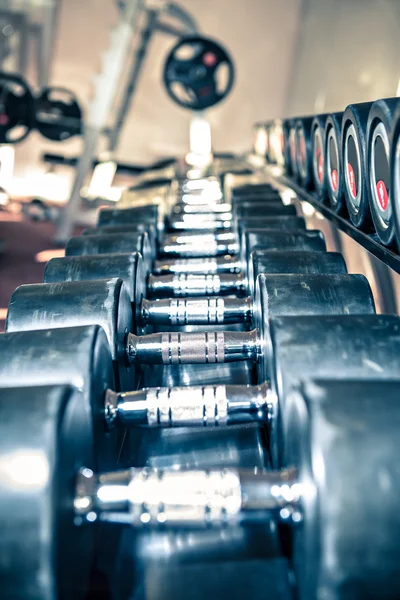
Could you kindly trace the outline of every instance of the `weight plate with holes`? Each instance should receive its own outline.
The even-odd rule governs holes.
[[[82,112],[75,94],[69,90],[61,87],[49,87],[42,90],[39,95],[35,98],[35,120],[34,125],[41,135],[52,141],[62,142],[82,133]]]
[[[32,94],[26,82],[20,76],[0,72],[0,144],[11,144],[18,143],[24,140],[29,134],[34,125],[33,113],[34,109],[34,102]]]
[[[196,111],[202,111],[222,101],[230,92],[234,83],[234,67],[233,60],[225,49],[218,43],[213,40],[200,36],[184,37],[173,47],[166,60],[163,71],[163,79],[167,92],[174,102],[185,108]]]

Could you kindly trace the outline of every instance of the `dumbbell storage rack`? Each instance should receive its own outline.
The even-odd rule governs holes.
[[[314,193],[306,191],[295,181],[282,173],[281,175],[271,175],[271,179],[277,183],[292,189],[295,193],[299,201],[304,201],[310,204],[320,213],[340,230],[348,235],[370,253],[396,272],[400,274],[400,255],[392,248],[386,247],[379,242],[375,233],[368,233],[357,228],[352,224],[349,218],[339,215],[320,200]]]

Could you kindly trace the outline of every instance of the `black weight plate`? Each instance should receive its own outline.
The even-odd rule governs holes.
[[[20,76],[4,73],[0,73],[0,144],[18,143],[24,140],[30,132],[33,126],[33,108],[34,102],[32,94],[27,84]]]
[[[35,98],[35,127],[43,137],[50,140],[59,142],[64,141],[76,135],[80,135],[82,131],[82,112],[75,94],[66,88],[58,87],[49,87],[42,90],[39,95]]]
[[[204,110],[222,101],[232,89],[234,81],[234,67],[232,59],[224,48],[218,43],[213,40],[200,36],[184,37],[173,47],[166,60],[163,71],[163,79],[167,92],[174,102],[185,108],[192,110]],[[221,68],[225,68],[226,74],[221,73]]]

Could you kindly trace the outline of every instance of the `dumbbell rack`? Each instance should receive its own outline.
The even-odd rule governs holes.
[[[308,429],[310,424],[301,420],[290,430],[291,436],[286,435],[284,439],[289,439],[289,449],[280,448],[275,459],[269,460],[272,456],[275,437],[274,426],[277,421],[277,411],[280,410],[282,422],[285,418],[286,394],[290,395],[290,386],[298,386],[306,378],[306,389],[296,387],[296,392],[315,399],[310,401],[311,408],[314,401],[317,406],[322,394],[320,390],[325,390],[329,398],[329,406],[333,409],[332,425],[329,419],[327,420],[327,433],[332,433],[336,419],[342,419],[345,414],[344,422],[338,430],[346,430],[347,421],[351,425],[355,418],[358,424],[362,416],[368,425],[372,422],[375,428],[375,415],[372,411],[367,415],[365,409],[377,400],[377,389],[379,394],[382,392],[380,386],[390,384],[385,393],[390,398],[396,398],[396,388],[392,382],[387,380],[391,376],[393,377],[398,373],[397,356],[399,355],[400,337],[397,332],[398,318],[390,316],[384,317],[374,314],[374,307],[368,284],[365,280],[361,290],[358,286],[353,299],[349,304],[346,297],[340,296],[339,312],[329,312],[334,301],[338,299],[333,292],[323,293],[321,296],[315,295],[310,287],[307,287],[307,282],[303,271],[298,275],[301,279],[300,287],[311,292],[315,313],[310,311],[311,301],[307,303],[305,313],[300,312],[304,308],[304,300],[294,294],[295,303],[297,303],[295,316],[286,315],[286,322],[282,312],[275,313],[275,318],[271,318],[269,297],[271,296],[267,284],[262,292],[258,313],[255,316],[255,331],[262,331],[261,340],[265,341],[264,334],[269,327],[272,332],[270,340],[275,339],[273,347],[267,349],[267,344],[260,344],[260,352],[257,345],[255,355],[258,373],[257,390],[254,387],[247,384],[240,390],[239,409],[243,412],[243,405],[247,403],[248,398],[245,393],[249,393],[253,387],[252,408],[257,408],[252,414],[258,414],[254,420],[261,423],[262,435],[267,436],[268,441],[259,436],[253,456],[260,455],[256,465],[254,461],[246,472],[240,473],[226,467],[226,461],[221,468],[209,471],[205,460],[200,467],[196,464],[192,473],[180,474],[177,470],[171,469],[171,456],[167,454],[170,441],[166,438],[164,444],[166,450],[167,460],[161,455],[161,467],[155,467],[151,464],[149,469],[133,468],[117,473],[111,469],[111,473],[94,474],[91,469],[80,470],[76,495],[74,496],[75,518],[82,521],[86,519],[85,526],[90,527],[90,523],[95,521],[98,515],[109,523],[124,523],[135,527],[146,527],[151,522],[150,525],[162,528],[176,522],[181,525],[185,510],[192,508],[193,497],[201,496],[204,487],[207,498],[206,504],[201,506],[194,515],[195,525],[222,527],[222,539],[225,531],[224,527],[232,516],[232,524],[237,513],[238,499],[246,505],[239,518],[247,519],[246,509],[260,508],[260,500],[268,503],[261,503],[262,509],[275,511],[278,510],[277,517],[284,521],[284,525],[296,527],[303,519],[303,513],[297,510],[302,494],[305,491],[301,489],[296,469],[270,470],[271,465],[286,465],[285,452],[289,453],[290,458],[287,464],[292,465],[290,459],[298,459],[303,468],[303,461],[308,465],[308,451],[313,452],[320,450],[314,446],[315,438],[309,449]],[[98,330],[101,330],[104,351],[112,342],[106,341],[104,332],[98,325],[108,321],[108,315],[101,323],[97,314],[101,311],[90,296],[84,290],[92,286],[99,286],[98,280],[82,285],[76,281],[73,284],[69,281],[64,285],[74,291],[66,301],[65,296],[62,301],[65,304],[57,306],[52,304],[55,294],[63,288],[63,283],[46,284],[54,287],[41,288],[39,292],[37,288],[42,286],[29,286],[40,302],[35,305],[29,296],[25,296],[25,301],[18,299],[18,293],[13,297],[9,314],[11,314],[10,327],[13,321],[15,328],[9,330],[8,340],[17,344],[27,334],[25,340],[31,340],[30,334],[34,337],[41,333],[42,347],[50,346],[53,337],[53,346],[48,356],[54,362],[50,367],[44,366],[51,373],[59,367],[55,350],[59,350],[57,344],[54,344],[54,335],[63,337],[63,327],[67,328],[71,323],[56,323],[57,318],[66,319],[65,315],[69,310],[75,319],[77,313],[80,319],[83,315],[82,322],[78,324],[88,326],[87,316],[92,311],[96,312],[96,320],[88,322],[93,326],[93,321]],[[173,426],[175,417],[178,426],[184,422],[184,429],[189,424],[198,428],[200,423],[202,424],[200,431],[204,432],[200,442],[200,450],[203,451],[203,445],[208,444],[209,459],[213,460],[212,453],[223,453],[225,443],[228,451],[235,446],[230,446],[230,433],[227,434],[223,442],[217,450],[213,447],[212,433],[205,432],[206,426],[214,427],[214,431],[223,429],[224,421],[228,420],[229,408],[233,406],[233,395],[228,400],[231,402],[230,406],[226,396],[214,395],[206,399],[204,392],[226,392],[229,386],[217,385],[215,380],[207,387],[203,379],[194,391],[193,387],[187,388],[187,381],[183,380],[182,386],[185,386],[189,393],[185,393],[185,387],[175,388],[173,391],[171,388],[160,391],[164,394],[161,404],[155,405],[159,412],[156,415],[148,413],[155,408],[150,404],[150,409],[144,404],[150,399],[153,402],[159,398],[153,398],[159,394],[160,388],[154,389],[156,379],[150,378],[152,390],[144,390],[139,398],[142,404],[139,407],[140,416],[155,422],[146,425],[157,425]],[[339,539],[342,536],[349,545],[349,554],[354,554],[353,548],[357,550],[358,538],[357,535],[346,537],[349,529],[345,518],[347,514],[346,495],[349,489],[348,483],[350,483],[350,491],[352,491],[352,476],[355,476],[355,468],[354,461],[349,467],[348,462],[343,467],[344,486],[335,486],[330,479],[328,489],[318,487],[318,494],[322,494],[321,505],[323,509],[328,505],[328,511],[331,506],[339,509],[339,518],[335,520],[335,514],[331,517],[334,522],[333,527],[339,530]],[[131,395],[138,392],[133,392],[131,387],[114,390],[110,389],[110,382],[103,383],[108,390],[105,403],[103,407],[106,414],[101,416],[108,416],[109,425],[113,425],[114,417],[121,406],[117,403],[122,399],[123,402],[137,399],[139,397]],[[269,598],[278,597],[287,599],[291,594],[285,565],[269,565],[271,571],[268,583],[271,582],[271,589],[267,589]],[[382,516],[373,505],[374,495],[363,489],[357,493],[363,496],[362,506],[357,503],[351,507],[351,515],[358,514],[360,508],[361,517],[360,534],[364,542],[362,545],[367,546],[369,539],[368,528],[364,522],[371,520],[368,510],[362,510],[366,504],[372,513],[372,517]],[[271,543],[271,553],[275,557],[279,556],[279,543],[277,543],[277,536],[272,535],[272,529],[276,533],[276,522],[272,526],[269,534],[262,529],[266,524],[265,513],[258,515],[250,514],[250,519],[253,518],[253,525],[256,525],[258,537],[263,538],[263,547]],[[315,597],[315,583],[306,583],[307,574],[315,576],[316,571],[319,574],[319,568],[312,564],[301,565],[299,569],[299,587],[302,600],[308,600]],[[383,541],[388,537],[388,530],[391,535],[392,519],[388,524],[388,517],[392,518],[391,499],[397,497],[391,493],[384,494],[385,490],[381,490],[385,502],[386,513],[378,520],[383,530]],[[196,360],[197,352],[193,352],[193,348],[189,348],[191,356],[189,361],[181,352],[179,360],[164,359],[160,362],[159,358],[149,365],[175,365],[180,369],[181,365],[203,363],[204,360]],[[135,445],[138,442],[146,445],[146,452],[155,438],[146,428],[144,434],[136,428],[132,430]],[[117,311],[109,309],[113,319],[116,311],[118,315],[125,315],[121,307],[126,308],[126,316],[133,310],[127,294],[122,303],[121,295],[115,305],[118,307]],[[352,579],[352,586],[361,574],[368,579],[369,574],[361,560],[361,566],[356,565],[355,571],[351,571],[352,565],[349,567],[349,578]],[[314,383],[312,381],[315,375],[315,368],[323,364],[321,373],[329,373],[333,379],[327,383]],[[354,416],[349,397],[355,397],[357,400],[359,395],[363,401],[368,393],[372,394],[370,399],[369,396],[361,408],[360,414]],[[141,340],[147,345],[150,341],[154,346],[156,357],[160,355],[162,344],[154,338],[132,335],[139,342]],[[335,447],[323,446],[323,459],[329,468],[332,466],[330,461],[335,460]],[[351,430],[344,442],[348,444],[345,454],[350,460],[354,457],[353,448],[354,445]],[[305,501],[304,518],[306,522],[306,534],[309,531],[308,526],[316,517]],[[218,568],[214,569],[215,565],[202,564],[199,572],[199,578],[207,580],[207,575],[210,569],[218,574]],[[39,333],[32,325],[34,312],[42,315],[36,323],[41,319],[45,322],[46,318],[48,321]],[[96,287],[95,296],[102,309],[106,304],[104,298],[111,303],[110,295],[105,295],[103,288],[101,298],[98,291],[100,288]],[[375,377],[379,379],[378,374],[385,372],[386,381],[371,382],[371,373],[366,370],[365,366],[373,365],[375,369],[372,374]],[[322,561],[323,576],[330,569],[329,554],[325,546]],[[317,430],[322,429],[322,437],[325,439],[324,420],[320,418],[319,408],[314,415]],[[114,359],[116,368],[125,367],[125,355],[116,353]],[[379,446],[381,442],[382,430],[380,429],[368,433],[372,436],[375,434],[374,443]],[[15,361],[17,378],[24,362],[20,353]],[[67,339],[67,349],[64,348],[70,358],[74,354],[74,342]],[[125,333],[131,331],[130,329],[124,331],[125,324],[129,328],[132,315],[124,317],[122,331],[125,342]],[[365,377],[368,381],[350,383],[345,379],[350,376]],[[339,556],[340,567],[347,568],[345,553],[335,552]],[[120,282],[117,285],[120,294],[123,285],[119,279],[102,279],[107,282],[101,284],[105,289],[109,281]],[[289,353],[284,354],[287,340],[293,337],[294,345]],[[383,461],[386,466],[394,449],[389,445]],[[254,595],[257,597],[262,588],[265,593],[265,585],[254,584]],[[377,543],[379,557],[384,554],[387,546],[383,543]],[[168,400],[175,394],[175,401],[183,398],[182,404],[168,405]],[[232,572],[226,577],[226,589],[237,584],[231,582]],[[253,572],[247,574],[240,572],[243,580],[248,576],[249,580],[246,585],[252,583]],[[279,595],[279,579],[287,582],[284,590]],[[132,499],[126,491],[139,489],[139,494]],[[378,579],[385,573],[385,568],[379,562]],[[102,442],[105,442],[106,423],[102,423]],[[278,182],[284,182],[296,191],[290,180],[277,179]],[[107,496],[103,505],[101,492],[111,492],[111,496]],[[212,585],[210,584],[210,593],[213,593],[217,583],[215,576]],[[186,597],[181,591],[166,597]],[[376,460],[373,450],[366,444],[371,454],[368,459]],[[97,403],[105,402],[101,393],[97,394]],[[322,312],[314,305],[321,301],[324,304]],[[299,189],[298,198],[301,200],[308,199]],[[237,460],[242,460],[240,445],[237,450]],[[20,352],[27,352],[27,344],[21,344]],[[107,562],[107,549],[104,555],[100,552],[101,560]],[[372,478],[375,476],[375,471],[367,461],[366,464],[372,473]],[[257,285],[262,285],[265,279],[261,273]],[[273,237],[270,229],[264,235],[267,239]],[[135,359],[138,354],[136,350],[128,357]],[[302,562],[303,554],[297,555],[295,560]],[[392,445],[395,445],[396,436],[390,435]],[[124,550],[130,552],[131,564],[133,563],[131,547]],[[128,546],[133,544],[132,537],[128,535]],[[44,289],[51,290],[50,296],[45,296]],[[99,562],[107,573],[109,566]],[[270,378],[265,373],[267,372],[266,363],[269,364]],[[180,452],[176,451],[176,459],[179,465]],[[131,449],[131,456],[133,464],[136,457]],[[241,354],[241,358],[251,358],[249,354]],[[296,412],[292,413],[295,423],[298,416]],[[246,336],[247,346],[250,332],[243,333]],[[354,357],[354,366],[351,360],[347,360],[347,356]],[[264,394],[264,391],[271,389],[273,394]],[[283,300],[280,300],[278,310],[282,309]],[[221,373],[214,371],[212,377],[216,377]],[[89,396],[89,386],[83,386]],[[32,362],[35,359],[34,353],[29,357]],[[354,281],[355,275],[346,275]],[[260,392],[258,398],[254,395],[254,391]],[[302,401],[299,396],[296,397],[302,407]],[[192,408],[200,409],[195,415]],[[18,318],[18,303],[20,308],[20,319]],[[147,549],[150,554],[152,551],[151,544]],[[166,344],[169,354],[172,347]],[[207,422],[208,414],[214,417]],[[397,548],[394,549],[394,556],[398,555]],[[207,335],[215,335],[207,329]],[[231,344],[236,350],[239,344]],[[307,558],[311,557],[307,547]],[[310,525],[314,536],[313,523]],[[113,489],[113,484],[117,483],[116,489]],[[216,459],[223,463],[220,456]],[[143,276],[139,283],[143,285]],[[7,356],[7,347],[3,356]],[[370,483],[370,477],[367,477],[367,483]],[[291,234],[284,234],[289,239]],[[207,547],[202,553],[207,554]],[[307,592],[312,588],[312,595]],[[198,432],[193,434],[195,440]],[[166,334],[167,337],[172,337],[172,334]],[[323,528],[324,523],[317,525]],[[259,219],[258,208],[256,218]],[[331,276],[323,273],[323,277]],[[287,280],[283,284],[287,288]],[[110,561],[116,557],[108,557]],[[183,576],[185,569],[181,567]],[[135,217],[138,222],[138,212]],[[303,355],[303,350],[309,351]],[[158,428],[150,431],[160,431]],[[114,450],[111,457],[114,460]],[[130,462],[129,467],[135,466]],[[100,424],[100,415],[97,415]],[[319,264],[322,260],[317,258]],[[23,298],[24,292],[19,296]],[[4,378],[6,374],[3,367]],[[264,388],[264,383],[269,380]],[[246,425],[242,420],[241,425]],[[268,454],[268,459],[263,453]],[[111,369],[111,361],[108,362]],[[131,417],[134,416],[131,409]],[[357,450],[357,438],[355,445]],[[275,539],[271,542],[270,537]],[[128,499],[132,506],[126,501]],[[307,456],[304,456],[304,449]],[[338,287],[340,295],[340,285]],[[176,510],[176,505],[180,507]],[[120,574],[123,569],[119,569]],[[168,579],[168,574],[164,575]],[[118,394],[119,391],[125,392]],[[221,362],[224,362],[223,356]],[[381,365],[384,364],[384,370]],[[11,364],[8,369],[11,370]],[[256,474],[253,469],[256,468]]]
[[[355,241],[397,273],[400,273],[400,255],[392,248],[386,247],[379,242],[376,234],[363,231],[355,227],[348,218],[339,215],[321,201],[314,193],[306,191],[295,181],[289,177],[283,174],[275,176],[267,166],[266,171],[273,181],[292,189],[296,194],[298,200],[307,202],[312,205],[315,209],[331,222],[339,229],[348,235]],[[274,167],[274,173],[278,167]]]

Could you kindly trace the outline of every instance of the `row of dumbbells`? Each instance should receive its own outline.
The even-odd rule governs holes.
[[[217,203],[195,217],[198,224],[204,214],[214,230],[201,234],[177,233],[160,235],[160,207],[101,210],[97,232],[69,240],[65,258],[49,261],[43,284],[19,287],[10,301],[6,333],[0,340],[2,387],[0,401],[6,416],[2,423],[3,454],[10,462],[3,497],[7,506],[26,505],[38,539],[44,523],[57,557],[74,547],[54,577],[54,563],[48,559],[45,571],[52,576],[54,596],[87,574],[94,538],[93,522],[124,523],[139,527],[222,527],[279,518],[293,527],[293,559],[301,598],[348,597],[396,598],[399,592],[396,496],[400,475],[395,463],[399,414],[396,404],[400,342],[398,317],[376,315],[369,283],[361,276],[348,274],[342,256],[326,251],[322,233],[309,231],[293,205],[284,206],[275,190],[266,184],[233,189],[229,213]],[[139,468],[131,460],[129,470],[113,471],[129,430],[133,445],[144,428],[209,427],[220,428],[257,422],[267,431],[270,469],[239,469],[229,464],[186,470]],[[143,365],[213,364],[216,379],[221,362],[251,360],[256,366],[257,378],[253,385],[205,385],[168,388],[152,387],[138,390]],[[40,588],[36,560],[17,544],[12,558],[31,575],[30,584]],[[228,233],[239,254],[217,260],[221,233]],[[197,331],[170,330],[145,333],[145,328],[168,324],[200,327]],[[18,511],[11,511],[3,525],[14,542],[16,524],[21,523]],[[188,257],[201,252],[203,246],[210,260],[202,259],[206,273]],[[169,217],[172,229],[176,214],[189,214],[182,198]],[[236,320],[246,325],[223,332],[217,325]],[[155,245],[159,248],[156,270],[168,275],[150,274]],[[173,292],[174,298],[147,300],[146,295]],[[228,290],[220,283],[225,274],[237,281]],[[10,586],[17,586],[9,569],[5,568]],[[167,258],[172,245],[174,255],[183,254],[182,259]],[[217,294],[238,292],[236,299]],[[373,547],[373,561],[364,550]],[[257,228],[247,222],[256,215]],[[207,240],[215,246],[213,258]],[[97,536],[108,531],[99,526]],[[209,291],[214,297],[200,298]]]
[[[334,211],[350,219],[357,228],[376,235],[378,240],[386,246],[400,246],[400,102],[398,97],[349,105],[344,112],[332,113],[260,124],[255,127],[255,149],[257,153],[267,157],[268,161],[282,165],[287,173],[300,183],[304,189],[315,192],[321,202],[328,202]]]

